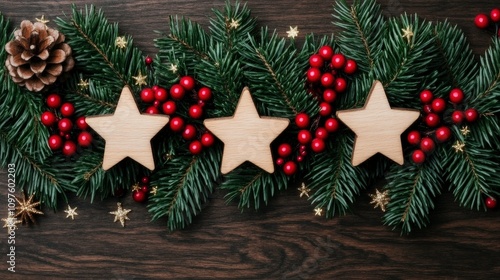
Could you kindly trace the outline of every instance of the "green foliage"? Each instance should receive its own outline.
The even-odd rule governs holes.
[[[500,38],[494,38],[492,44],[481,59],[481,64],[478,75],[475,82],[473,90],[473,95],[475,98],[470,103],[481,113],[496,113],[500,112]]]

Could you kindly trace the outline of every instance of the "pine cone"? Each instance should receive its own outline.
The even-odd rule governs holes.
[[[74,65],[71,48],[68,44],[64,43],[65,36],[57,30],[50,28],[40,22],[33,23],[25,19],[21,24],[21,29],[14,31],[15,39],[6,44],[5,49],[9,55],[5,63],[14,82],[22,86],[26,86],[27,90],[38,92],[42,90],[46,86],[53,84],[62,73],[70,71]]]

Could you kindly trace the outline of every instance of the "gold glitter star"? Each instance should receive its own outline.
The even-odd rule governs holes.
[[[1,220],[5,222],[3,228],[7,228],[8,233],[9,232],[18,228],[17,225],[18,224],[22,223],[22,221],[21,221],[16,218],[15,218],[13,214],[9,213],[9,214],[8,218],[2,218]]]
[[[74,220],[74,216],[79,214],[76,211],[77,207],[73,208],[69,207],[71,206],[69,204],[67,210],[64,210],[65,213],[67,213],[66,219],[67,218],[71,217],[72,220]]]
[[[30,219],[34,224],[35,221],[33,216],[34,214],[38,214],[42,215],[45,213],[35,208],[40,205],[40,202],[32,202],[34,195],[34,194],[31,195],[27,201],[25,196],[23,192],[22,203],[20,199],[21,198],[15,197],[15,198],[19,206],[16,207],[17,212],[15,215],[15,217],[21,216],[21,219],[22,223],[28,223]]]
[[[376,190],[376,194],[370,194],[370,196],[372,199],[373,200],[369,203],[371,204],[375,204],[374,208],[380,207],[383,212],[387,211],[386,210],[385,206],[389,203],[390,199],[389,195],[388,194],[388,190],[381,192],[377,189]]]
[[[141,188],[138,183],[137,183],[133,185],[132,188],[132,192],[139,191],[140,191]]]
[[[229,25],[229,27],[233,29],[237,29],[240,25],[239,21],[234,19],[231,19],[231,21]]]
[[[464,152],[465,144],[466,143],[463,143],[457,140],[455,144],[452,146],[458,154],[458,152]]]
[[[139,86],[146,85],[147,85],[146,78],[147,80],[147,76],[143,76],[140,70],[139,69],[139,74],[136,76],[131,77],[135,80],[135,85]]]
[[[315,213],[315,216],[322,216],[323,209],[321,208],[316,208],[314,209]]]
[[[169,161],[173,159],[173,155],[169,153],[166,153],[164,157],[165,159],[165,160]]]
[[[405,29],[401,29],[403,33],[402,37],[407,39],[409,45],[411,42],[411,40],[414,35],[414,34],[412,30],[411,26],[409,26]]]
[[[150,192],[154,197],[157,193],[158,189],[158,187],[157,186],[154,186]]]
[[[82,89],[87,89],[89,85],[89,84],[88,80],[86,80],[80,79],[79,83],[77,85]]]
[[[121,205],[121,203],[117,203],[117,207],[118,207],[116,211],[110,212],[108,213],[115,215],[114,222],[118,221],[119,220],[123,228],[124,226],[125,228],[125,220],[130,220],[127,216],[128,213],[131,212],[131,209],[123,209]]]
[[[42,14],[41,18],[35,18],[37,22],[39,22],[45,25],[50,22],[49,20],[45,19],[45,16],[43,15]]]
[[[297,26],[294,27],[290,26],[290,30],[285,32],[288,34],[288,38],[292,38],[293,39],[298,36],[299,33],[298,28]]]
[[[169,68],[169,70],[173,73],[177,73],[178,69],[178,66],[174,64],[171,64]]]
[[[115,46],[121,49],[123,49],[127,47],[127,41],[125,37],[126,36],[120,36],[115,39]]]
[[[461,130],[460,130],[463,136],[468,136],[466,135],[470,134],[470,130],[469,130],[468,126],[463,127]]]
[[[302,183],[300,188],[296,189],[301,192],[300,195],[301,199],[303,195],[306,195],[308,198],[309,196],[310,189],[306,187],[305,183]]]

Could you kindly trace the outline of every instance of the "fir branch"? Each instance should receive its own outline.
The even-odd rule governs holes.
[[[483,57],[481,57],[481,64],[473,91],[475,98],[471,100],[470,105],[476,108],[480,113],[496,113],[500,112],[500,102],[498,101],[500,98],[500,38],[494,38],[492,44]]]

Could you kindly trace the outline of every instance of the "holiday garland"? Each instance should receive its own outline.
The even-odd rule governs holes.
[[[350,7],[344,0],[335,3],[335,25],[341,30],[334,38],[306,36],[304,46],[298,47],[294,39],[298,33],[297,28],[290,28],[287,39],[258,26],[246,5],[227,2],[223,11],[215,10],[208,32],[196,23],[184,18],[171,17],[169,33],[162,34],[154,41],[159,53],[155,58],[145,57],[133,44],[132,38],[120,34],[117,24],[109,23],[102,12],[91,5],[80,11],[74,5],[70,19],[57,18],[58,31],[49,27],[43,19],[34,24],[24,20],[20,28],[12,33],[9,22],[0,14],[0,56],[7,66],[0,69],[0,150],[1,166],[6,168],[13,162],[21,175],[17,182],[31,198],[22,202],[18,213],[24,222],[39,212],[32,203],[33,195],[46,206],[57,209],[61,198],[65,201],[67,192],[102,199],[131,189],[135,201],[143,202],[149,194],[148,207],[153,219],[166,218],[169,230],[182,228],[191,223],[217,186],[226,191],[228,201],[237,200],[240,208],[262,208],[278,192],[303,181],[300,196],[306,195],[314,206],[316,214],[331,218],[347,211],[361,191],[383,177],[388,182],[383,191],[377,190],[373,202],[384,210],[384,223],[407,233],[427,225],[434,198],[448,186],[461,206],[478,210],[491,203],[498,192],[499,135],[500,129],[498,121],[500,86],[500,42],[497,37],[478,64],[463,33],[449,23],[430,23],[417,16],[404,15],[386,19],[376,1],[355,1]],[[361,141],[347,122],[343,125],[341,112],[367,106],[374,81],[380,81],[390,106],[418,110],[422,116],[402,135],[404,162],[401,166],[378,154],[362,165],[354,166],[351,160]],[[169,115],[169,122],[151,141],[155,167],[148,169],[129,157],[103,169],[109,142],[86,118],[115,113],[121,92],[130,88],[142,113]],[[211,121],[236,115],[246,86],[259,118],[291,119],[291,124],[270,146],[275,164],[270,173],[253,162],[246,162],[221,174],[221,165],[229,144],[206,125]],[[119,204],[114,216],[124,225],[128,211]],[[484,19],[476,19],[476,25],[485,28]],[[384,145],[384,139],[372,139],[376,145]],[[69,206],[67,213],[74,219],[75,212]],[[384,131],[385,120],[375,125]],[[497,14],[490,16],[495,23]]]

